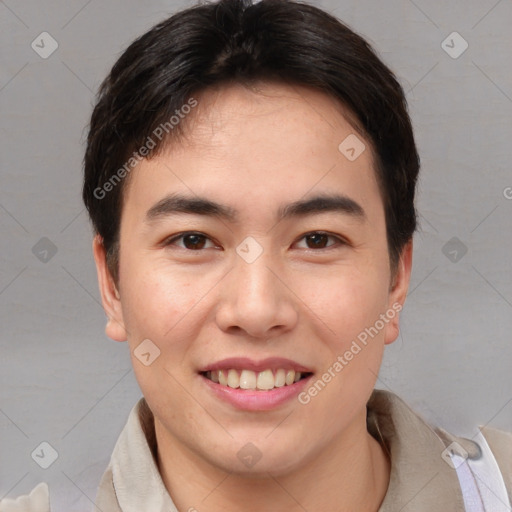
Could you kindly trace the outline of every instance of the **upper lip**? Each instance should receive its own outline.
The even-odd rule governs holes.
[[[233,369],[244,369],[251,370],[255,372],[260,372],[269,369],[274,371],[279,369],[292,370],[305,373],[312,373],[312,370],[292,360],[286,358],[276,357],[267,358],[262,360],[255,360],[244,357],[232,357],[215,362],[208,365],[203,368],[199,373],[210,371],[226,370]]]

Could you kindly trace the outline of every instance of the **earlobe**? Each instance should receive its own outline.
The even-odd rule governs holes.
[[[400,320],[400,312],[404,305],[409,285],[412,267],[413,243],[411,239],[403,248],[397,268],[394,277],[392,286],[389,294],[388,309],[389,313],[393,315],[387,326],[385,336],[385,344],[390,344],[395,341],[399,334]]]
[[[105,330],[107,336],[116,341],[126,341],[127,337],[124,322],[119,291],[118,291],[107,265],[106,260],[106,254],[102,239],[100,235],[95,235],[92,245],[97,272],[99,288],[103,305],[107,318],[107,322]]]

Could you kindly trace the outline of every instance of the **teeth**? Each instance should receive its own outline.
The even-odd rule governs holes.
[[[256,389],[257,378],[255,372],[247,370],[242,370],[240,378],[240,388],[245,389]]]
[[[285,385],[285,380],[286,374],[285,370],[282,369],[278,369],[276,373],[275,378],[274,386],[277,387],[281,387]]]
[[[266,370],[259,373],[257,379],[257,389],[262,390],[269,390],[274,388],[274,378],[272,370]]]
[[[211,372],[211,374],[218,373],[218,376],[219,384],[226,386],[227,386],[228,383],[227,374],[226,372],[221,370],[222,371],[216,372]]]
[[[233,369],[230,369],[228,373],[227,381],[227,385],[232,388],[238,388],[240,385],[240,378],[237,371]]]
[[[302,373],[291,370],[278,369],[274,374],[272,370],[268,369],[258,373],[250,370],[245,370],[228,369],[230,370],[209,371],[204,375],[214,382],[224,386],[228,386],[235,389],[238,388],[249,390],[270,390],[292,384],[299,381],[302,377]]]

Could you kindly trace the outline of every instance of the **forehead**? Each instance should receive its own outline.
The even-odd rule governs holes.
[[[270,129],[281,130],[281,139],[272,141],[275,148],[289,142],[293,147],[295,137],[303,135],[309,140],[307,146],[311,149],[321,137],[328,143],[339,144],[338,138],[345,132],[357,133],[360,139],[365,139],[357,118],[348,108],[333,97],[311,87],[273,82],[258,82],[245,85],[235,83],[220,85],[203,91],[197,96],[198,106],[184,122],[184,135],[180,141],[182,147],[197,145],[217,145],[223,138],[235,135],[244,141],[249,134],[254,141],[269,142],[265,135],[269,134]],[[173,145],[167,147],[172,151]]]
[[[379,193],[375,177],[371,145],[358,130],[353,114],[333,98],[311,88],[273,83],[260,83],[249,87],[235,84],[209,89],[195,96],[198,105],[183,121],[183,133],[178,140],[170,141],[160,154],[139,164],[131,175],[124,203],[136,202],[149,206],[165,193],[177,190],[194,195],[209,196],[221,203],[233,202],[246,203],[265,200],[268,204],[295,201],[315,188],[324,193],[336,189],[358,195],[360,200]],[[356,159],[351,160],[343,152],[344,142],[348,139],[358,152],[365,148]]]

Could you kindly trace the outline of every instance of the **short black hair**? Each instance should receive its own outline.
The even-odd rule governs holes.
[[[368,42],[333,16],[309,4],[291,0],[220,0],[188,8],[159,23],[132,43],[119,58],[100,87],[90,123],[84,160],[83,200],[88,210],[95,232],[101,236],[106,251],[108,267],[116,283],[118,279],[119,239],[123,194],[129,172],[139,159],[155,156],[172,141],[182,136],[184,122],[174,122],[184,107],[193,104],[195,95],[208,89],[230,83],[250,84],[268,81],[311,87],[342,103],[354,116],[358,129],[371,144],[384,207],[390,263],[395,268],[402,250],[416,229],[417,217],[414,202],[416,183],[420,165],[404,92],[394,74],[379,58]]]

